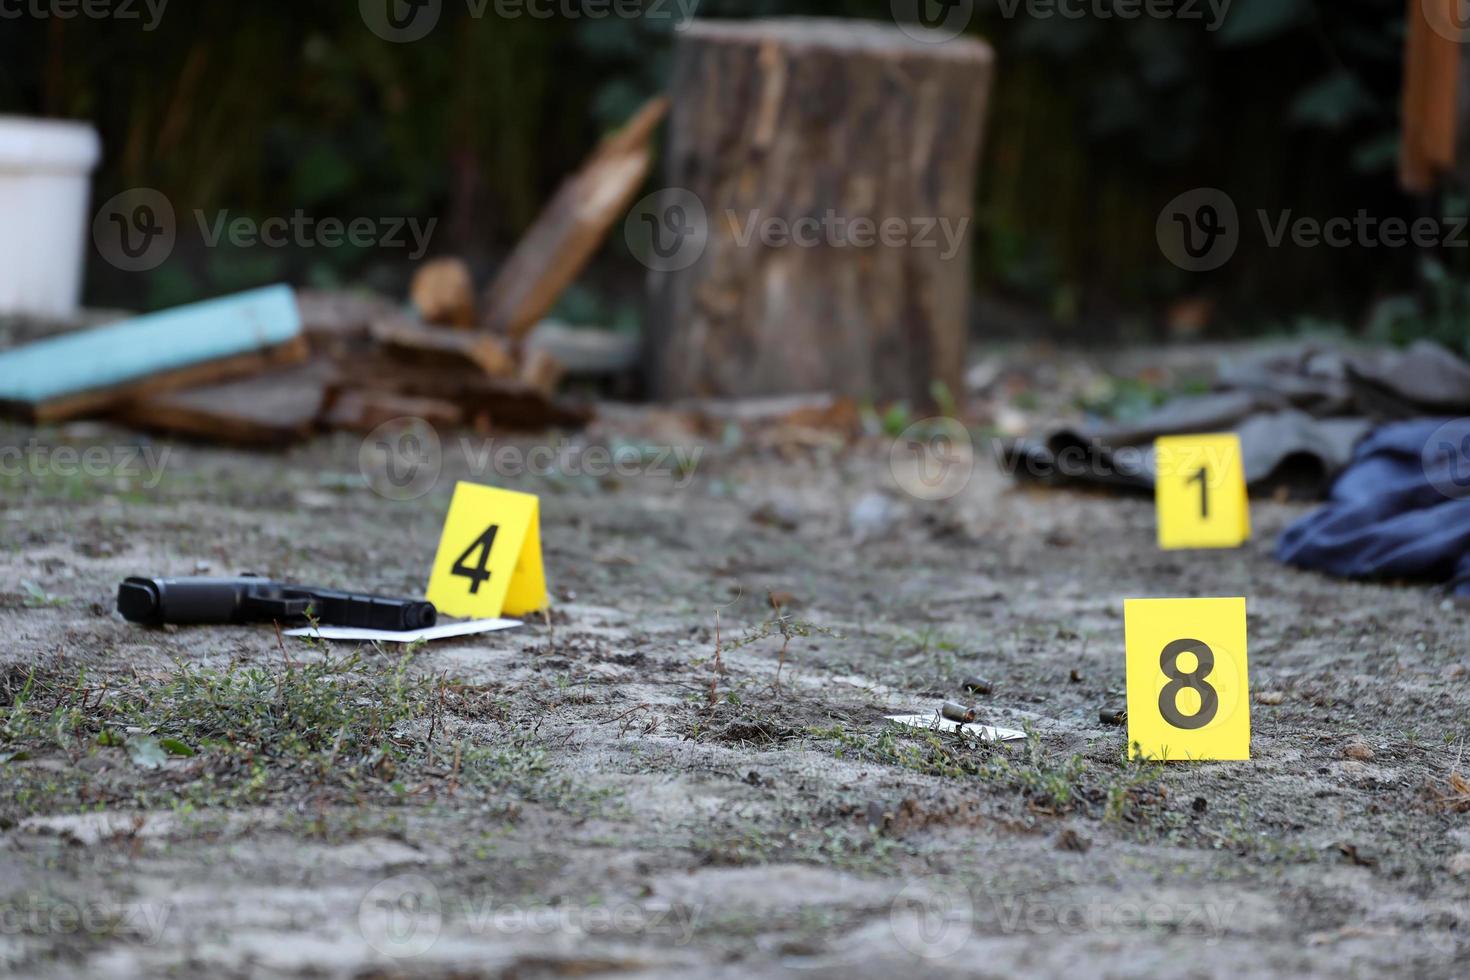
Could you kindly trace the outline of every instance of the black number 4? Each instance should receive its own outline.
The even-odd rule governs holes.
[[[491,577],[491,573],[486,569],[498,529],[497,525],[491,525],[457,558],[451,569],[451,574],[468,578],[471,582],[469,590],[470,594],[477,594],[480,585]],[[470,566],[467,562],[471,555],[478,550],[480,553],[477,565]]]

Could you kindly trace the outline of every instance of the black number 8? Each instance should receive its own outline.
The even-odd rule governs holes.
[[[1158,705],[1161,716],[1173,727],[1186,730],[1197,730],[1211,723],[1218,711],[1219,699],[1217,691],[1203,680],[1214,670],[1214,655],[1210,647],[1202,641],[1191,639],[1181,639],[1170,642],[1163,650],[1160,659],[1160,670],[1170,681],[1160,692]],[[1186,716],[1179,711],[1177,704],[1178,695],[1185,688],[1194,690],[1200,698],[1200,706],[1193,715]],[[1178,657],[1185,652],[1194,654],[1197,659],[1195,670],[1189,673],[1180,672],[1178,665]]]

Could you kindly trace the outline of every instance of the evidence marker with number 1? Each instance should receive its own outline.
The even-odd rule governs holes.
[[[1239,437],[1233,433],[1159,437],[1155,442],[1155,484],[1159,547],[1164,550],[1238,547],[1250,538],[1249,506]]]
[[[1246,602],[1245,598],[1127,599],[1124,610],[1127,682],[1127,718],[1130,755],[1158,760],[1179,761],[1250,759],[1249,687],[1246,642]]]

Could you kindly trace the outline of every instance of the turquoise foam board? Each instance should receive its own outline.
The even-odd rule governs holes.
[[[62,397],[110,388],[150,376],[281,345],[301,335],[302,326],[293,290],[282,284],[156,312],[112,324],[61,335],[0,353],[0,400],[38,405]]]

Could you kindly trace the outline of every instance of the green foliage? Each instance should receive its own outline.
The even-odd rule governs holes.
[[[94,186],[99,201],[132,186],[159,188],[174,204],[181,235],[173,258],[149,274],[123,274],[95,260],[88,279],[94,304],[155,307],[282,278],[318,287],[363,284],[401,295],[409,269],[407,250],[338,248],[202,248],[195,213],[270,216],[438,218],[430,252],[466,254],[482,274],[513,244],[563,177],[574,170],[598,138],[665,86],[678,24],[673,17],[497,17],[495,7],[445,3],[436,29],[416,43],[388,44],[366,29],[356,4],[171,5],[153,30],[119,22],[104,29],[84,18],[19,18],[0,34],[0,112],[85,117],[99,125],[107,152]],[[1406,208],[1393,183],[1404,5],[1255,0],[1185,5],[1196,18],[1124,17],[1104,1],[1071,18],[1045,6],[980,0],[968,28],[999,51],[976,209],[976,271],[982,286],[1067,324],[1135,321],[1176,297],[1206,288],[1220,293],[1225,314],[1238,320],[1305,312],[1351,317],[1368,296],[1401,288],[1413,273],[1407,255],[1324,249],[1241,255],[1207,278],[1183,273],[1162,259],[1153,227],[1163,202],[1188,187],[1221,186],[1242,206],[1327,215],[1347,200],[1387,217]],[[700,18],[817,14],[892,22],[889,0],[701,0]],[[576,319],[631,327],[638,313],[637,291],[612,289],[615,300],[568,299],[563,311]],[[641,282],[641,272],[614,234],[591,281]]]
[[[1109,378],[1101,390],[1091,392],[1082,398],[1080,406],[1085,412],[1107,418],[1124,421],[1137,419],[1156,409],[1169,399],[1171,393],[1167,389],[1144,380],[1129,378]]]
[[[1217,298],[1221,318],[1252,331],[1269,315],[1306,313],[1354,318],[1373,295],[1400,287],[1412,273],[1406,250],[1362,249],[1268,249],[1254,229],[1257,210],[1326,218],[1363,208],[1377,217],[1403,216],[1411,207],[1395,184],[1404,9],[1401,5],[1314,4],[1304,0],[1232,0],[1218,23],[1209,4],[1198,4],[1198,18],[1061,17],[1004,17],[999,2],[983,4],[981,29],[1001,54],[986,141],[975,233],[978,273],[986,287],[1102,341],[1119,334],[1138,311],[1155,322],[1172,299],[1203,293]],[[1235,200],[1245,232],[1233,261],[1209,274],[1185,273],[1162,261],[1154,230],[1161,207],[1176,194],[1197,187],[1219,187]]]
[[[1312,4],[1307,0],[1235,0],[1220,33],[1220,42],[1227,47],[1254,44],[1274,39],[1309,21],[1313,14]]]
[[[1439,261],[1428,259],[1421,264],[1422,288],[1417,295],[1404,294],[1383,300],[1375,307],[1367,328],[1368,338],[1381,343],[1405,345],[1417,340],[1432,340],[1465,356],[1470,356],[1470,278],[1451,274]]]

